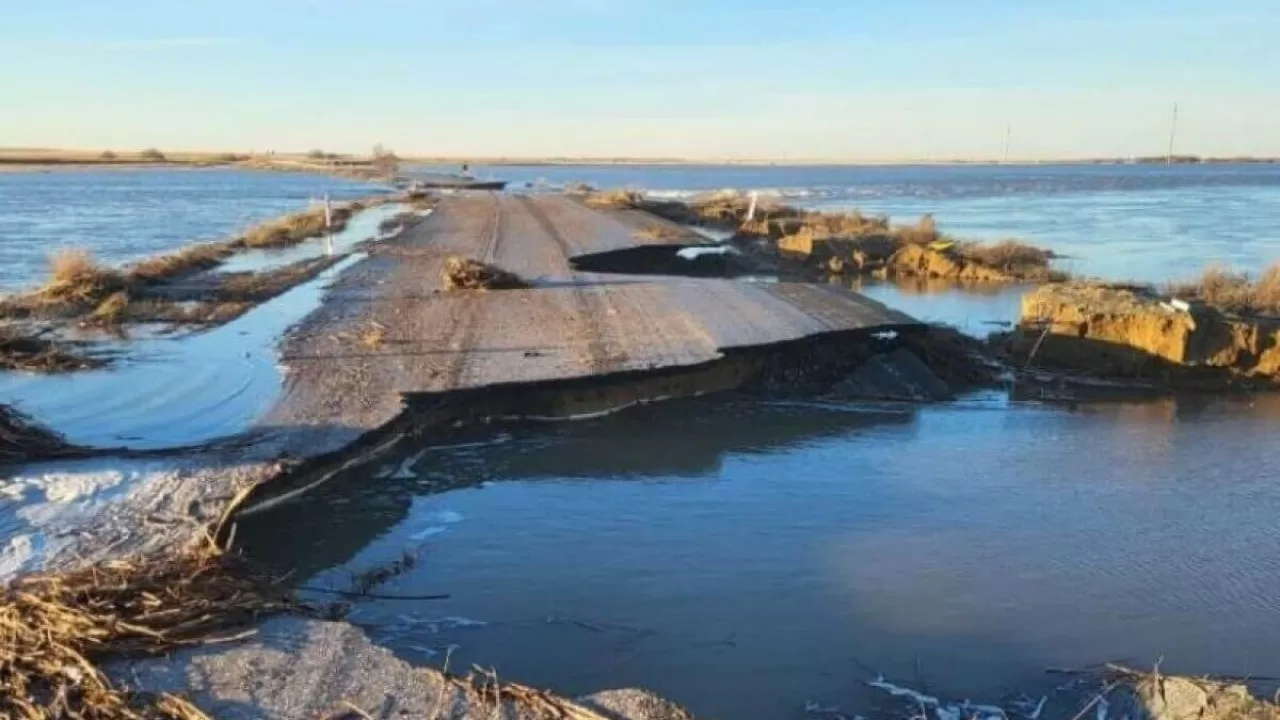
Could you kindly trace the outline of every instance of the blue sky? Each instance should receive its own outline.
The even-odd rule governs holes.
[[[803,159],[926,159],[999,157],[1005,126],[1012,126],[1011,156],[1021,158],[1105,156],[1163,153],[1172,103],[1180,104],[1179,148],[1187,153],[1280,155],[1280,42],[1280,3],[1275,0],[884,0],[699,1],[691,0],[192,0],[183,2],[139,0],[1,0],[5,5],[0,32],[0,146],[307,150],[366,150],[377,141],[403,152],[450,155],[660,156]]]

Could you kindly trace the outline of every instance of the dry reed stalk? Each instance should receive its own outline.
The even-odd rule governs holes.
[[[235,559],[208,545],[179,553],[117,560],[69,570],[24,576],[9,584],[0,603],[0,716],[22,720],[81,718],[85,720],[203,720],[207,716],[184,699],[171,695],[147,695],[117,688],[102,670],[102,663],[118,658],[162,655],[182,648],[238,640],[253,633],[243,630],[262,616],[301,608],[276,582],[252,574]]]
[[[449,290],[490,290],[527,288],[531,285],[519,276],[491,265],[468,258],[453,256],[445,261],[442,272],[444,287]]]

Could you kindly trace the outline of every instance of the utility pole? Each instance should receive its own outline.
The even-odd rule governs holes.
[[[1009,159],[1010,142],[1011,132],[1011,125],[1006,125],[1003,143],[1002,164],[1007,164]]]
[[[1173,106],[1171,120],[1170,131],[1166,163],[1168,165],[1172,165],[1177,126],[1178,114],[1178,106],[1176,102]]]

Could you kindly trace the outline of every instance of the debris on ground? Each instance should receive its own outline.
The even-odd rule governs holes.
[[[0,324],[0,370],[21,370],[37,372],[58,372],[96,368],[104,365],[104,361],[77,353],[70,344],[46,337],[47,332],[26,329],[17,325]]]
[[[638,209],[681,225],[705,226],[733,232],[737,244],[754,246],[761,242],[776,255],[808,268],[834,274],[873,275],[888,278],[944,278],[959,281],[1001,283],[1020,281],[1043,282],[1065,280],[1066,274],[1050,266],[1057,257],[1052,251],[1010,239],[995,242],[961,241],[942,232],[931,215],[925,214],[914,223],[894,224],[884,215],[864,215],[856,210],[841,213],[807,210],[745,193],[714,193],[684,201],[652,199],[633,191],[617,190],[589,194],[584,202],[593,207],[620,210]]]
[[[123,657],[160,656],[182,648],[237,641],[252,634],[251,623],[264,616],[301,608],[276,581],[253,574],[236,558],[213,548],[212,543],[185,552],[118,560],[18,578],[7,587],[0,602],[0,717],[30,720],[81,718],[88,720],[203,720],[209,716],[176,695],[135,693],[111,683],[101,666],[107,661]]]
[[[71,456],[80,454],[80,450],[67,442],[61,435],[36,423],[12,406],[0,404],[0,463],[23,462],[35,459],[42,459]]]
[[[1197,677],[1163,674],[1158,666],[1150,672],[1110,663],[1082,670],[1056,670],[1052,672],[1075,676],[1071,694],[1074,707],[1056,708],[1049,714],[1053,717],[1069,717],[1068,713],[1074,711],[1074,717],[1102,720],[1122,720],[1127,717],[1145,720],[1280,720],[1280,707],[1275,702],[1258,698],[1246,684],[1247,678]]]
[[[444,287],[449,290],[486,290],[519,289],[532,287],[529,283],[517,275],[492,265],[472,259],[454,255],[445,261],[442,273]]]

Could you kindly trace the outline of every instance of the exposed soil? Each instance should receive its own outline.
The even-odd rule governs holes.
[[[1051,251],[1011,240],[992,243],[958,241],[940,232],[929,214],[912,225],[893,225],[885,216],[865,216],[858,212],[828,213],[805,210],[765,200],[758,201],[754,218],[748,219],[751,203],[749,196],[717,194],[689,202],[651,200],[629,190],[588,194],[584,201],[591,206],[619,211],[640,210],[683,225],[705,226],[733,232],[736,243],[753,253],[770,252],[799,266],[826,274],[873,275],[886,278],[939,278],[962,282],[1008,283],[1021,281],[1041,282],[1065,279],[1065,274],[1051,268],[1051,261],[1057,257]]]
[[[1150,289],[1082,284],[1056,284],[1043,287],[1023,297],[1022,316],[1019,328],[998,340],[1020,364],[1037,367],[1082,370],[1098,376],[1146,379],[1179,388],[1210,390],[1229,388],[1254,389],[1280,388],[1280,318],[1235,316],[1203,304],[1175,305]]]

